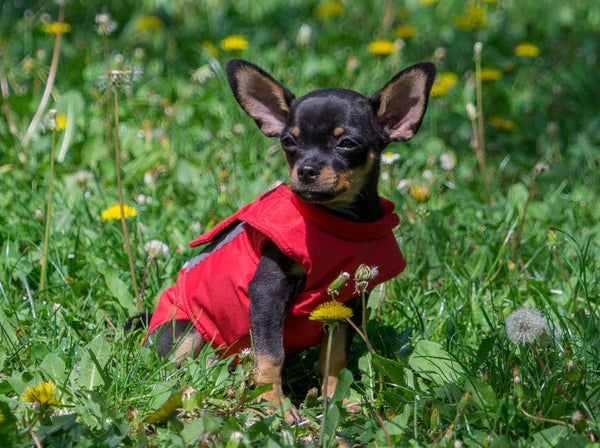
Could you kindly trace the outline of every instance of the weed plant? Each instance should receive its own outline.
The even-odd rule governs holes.
[[[346,444],[356,446],[598,446],[600,410],[600,318],[598,307],[600,280],[600,111],[599,54],[600,4],[595,0],[518,2],[510,0],[304,1],[86,1],[28,2],[7,0],[2,3],[0,21],[0,446],[285,446]],[[229,57],[242,57],[259,64],[299,94],[324,86],[349,87],[369,95],[405,66],[426,59],[436,62],[439,73],[422,130],[410,143],[390,146],[383,158],[381,193],[395,202],[402,222],[395,232],[409,264],[405,272],[370,295],[365,324],[371,351],[359,336],[323,419],[323,403],[311,388],[319,384],[316,349],[287,360],[285,387],[307,423],[291,427],[254,400],[262,391],[251,388],[251,354],[245,354],[236,366],[207,349],[180,369],[157,357],[152,347],[142,345],[144,330],[123,331],[124,322],[140,308],[152,310],[161,291],[175,280],[179,268],[194,255],[186,243],[288,176],[277,142],[266,139],[235,104],[221,68]],[[118,94],[110,79],[119,72]]]

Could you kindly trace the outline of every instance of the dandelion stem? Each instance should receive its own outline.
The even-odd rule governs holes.
[[[346,320],[350,326],[354,329],[365,342],[370,353],[375,353],[375,350],[374,350],[365,334],[361,331],[359,327],[353,322],[351,318],[347,318]]]
[[[527,213],[528,207],[532,198],[534,195],[534,190],[535,182],[542,169],[539,167],[543,164],[537,163],[532,173],[532,177],[530,183],[527,197],[524,205],[522,214],[517,231],[513,238],[513,262],[516,257],[518,251],[520,247],[521,237]]]
[[[43,292],[45,287],[46,273],[47,269],[49,238],[50,233],[51,211],[52,204],[53,184],[54,176],[55,150],[56,130],[53,128],[52,135],[50,158],[50,170],[48,190],[48,195],[46,211],[44,239],[41,266],[39,290]]]
[[[481,67],[481,53],[482,47],[480,43],[476,43],[475,48],[475,65],[476,71],[475,75],[476,85],[477,118],[476,155],[486,191],[486,201],[489,201],[490,183],[486,169],[485,144],[483,120],[482,88]]]
[[[29,433],[36,447],[37,448],[43,448],[43,446],[40,441],[39,438],[36,433],[32,426],[30,426],[28,430]]]
[[[364,290],[361,295],[362,311],[362,327],[363,337],[368,347],[371,347],[372,351],[372,347],[369,340],[368,337],[367,326],[366,305],[367,298],[367,294]]]
[[[538,363],[542,368],[547,377],[551,377],[552,373],[547,367],[533,343],[529,343],[530,346]],[[563,389],[561,385],[557,382],[555,382],[555,386],[558,391],[568,400],[570,399],[570,394]]]
[[[37,110],[21,142],[24,148],[26,157],[27,157],[29,144],[31,138],[37,126],[49,99],[53,86],[56,74],[59,59],[62,36],[62,25],[64,21],[65,3],[67,2],[60,2],[60,5],[58,17],[58,31],[56,36],[52,59],[50,68],[44,92]]]
[[[115,87],[114,92],[115,114],[115,154],[118,196],[120,209],[120,219],[124,237],[124,240],[128,256],[130,271],[132,277],[135,299],[135,305],[139,312],[143,310],[139,294],[139,290],[136,278],[135,271],[129,238],[127,228],[124,208],[123,193],[121,178],[120,153],[119,126],[118,101],[118,91]]]
[[[148,256],[147,264],[143,274],[142,282],[141,284],[139,293],[140,299],[143,297],[146,283],[147,277],[148,272],[153,261],[154,260],[152,256]]]
[[[111,98],[110,91],[111,90],[107,89],[106,94],[106,111],[105,134],[105,142],[108,154],[108,149],[110,146],[111,134],[110,130],[111,116]],[[109,74],[109,53],[107,36],[103,35],[104,58],[105,66],[105,73]]]
[[[325,366],[325,371],[323,379],[324,383],[323,384],[322,398],[323,404],[323,411],[322,422],[320,430],[320,440],[323,447],[327,446],[324,439],[324,434],[326,419],[328,404],[328,384],[330,365],[331,351],[333,339],[333,333],[334,329],[330,326],[328,326],[328,338],[326,355]]]

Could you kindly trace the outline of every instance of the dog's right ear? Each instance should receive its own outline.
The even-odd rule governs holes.
[[[291,101],[296,97],[291,91],[278,82],[267,73],[255,65],[240,59],[230,59],[226,65],[226,76],[236,99],[245,112],[254,119],[263,133],[270,137],[280,136],[288,118]]]

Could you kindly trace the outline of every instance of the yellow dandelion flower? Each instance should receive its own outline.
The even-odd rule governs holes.
[[[112,205],[102,212],[101,218],[104,220],[116,220],[121,218],[121,212],[119,203]],[[124,205],[123,210],[124,208],[124,213],[125,217],[136,217],[137,213],[136,209],[130,206]]]
[[[450,89],[457,83],[458,77],[455,73],[451,72],[440,73],[440,74],[434,83],[432,87],[430,95],[433,96],[442,96],[447,94]]]
[[[135,31],[140,34],[155,32],[161,31],[164,27],[164,22],[158,17],[154,15],[145,15],[138,18],[135,23]]]
[[[65,115],[59,114],[57,114],[55,118],[55,123],[54,130],[57,131],[63,131],[66,127],[67,123],[67,119]]]
[[[454,17],[453,22],[456,28],[460,30],[465,31],[480,29],[485,28],[486,22],[486,13],[484,8],[478,5],[472,5],[466,8],[465,14],[459,15]]]
[[[431,195],[431,189],[427,185],[422,184],[416,185],[411,188],[411,193],[413,197],[416,201],[420,203],[424,203],[428,201]]]
[[[44,33],[58,35],[56,34],[70,32],[71,28],[71,25],[67,23],[51,22],[53,23],[49,23],[42,25],[42,30]]]
[[[30,73],[35,67],[35,62],[33,58],[27,57],[23,60],[22,65],[23,70],[27,73]]]
[[[402,25],[404,26],[399,26],[394,29],[393,34],[395,38],[402,39],[408,39],[416,36],[418,32],[418,31],[417,27],[409,25]]]
[[[42,381],[36,386],[27,388],[21,397],[22,401],[33,403],[37,403],[42,406],[58,406],[61,404],[55,396],[54,393],[57,385],[51,381]]]
[[[525,42],[518,45],[515,49],[515,53],[517,56],[534,58],[540,55],[540,50],[538,46],[532,43]]]
[[[326,323],[330,323],[334,321],[344,320],[353,316],[353,312],[350,308],[339,302],[329,301],[320,305],[309,314],[309,319],[319,321]]]
[[[246,49],[248,46],[248,42],[243,36],[239,35],[231,35],[221,40],[220,45],[223,50],[228,51],[240,51]]]
[[[496,128],[503,131],[511,132],[517,129],[517,125],[514,121],[499,116],[495,116],[491,118],[491,125]]]
[[[206,41],[202,43],[202,48],[208,53],[212,56],[215,57],[217,56],[219,52],[217,47],[211,42],[210,41]]]
[[[329,18],[337,16],[341,14],[344,8],[344,6],[341,1],[332,1],[326,2],[317,6],[315,10],[315,15],[319,18],[323,19],[325,18]]]
[[[493,68],[482,68],[481,71],[481,80],[484,81],[494,81],[499,80],[501,79],[503,75],[501,71]]]
[[[384,39],[380,39],[373,42],[368,45],[368,51],[374,54],[381,55],[387,55],[397,50],[395,43],[389,40]]]

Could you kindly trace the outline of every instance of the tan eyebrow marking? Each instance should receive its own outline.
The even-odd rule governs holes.
[[[300,129],[298,127],[294,127],[291,131],[291,132],[294,137],[298,137],[300,133]]]
[[[334,130],[334,136],[337,137],[341,136],[345,131],[344,128],[340,127],[336,127]]]

